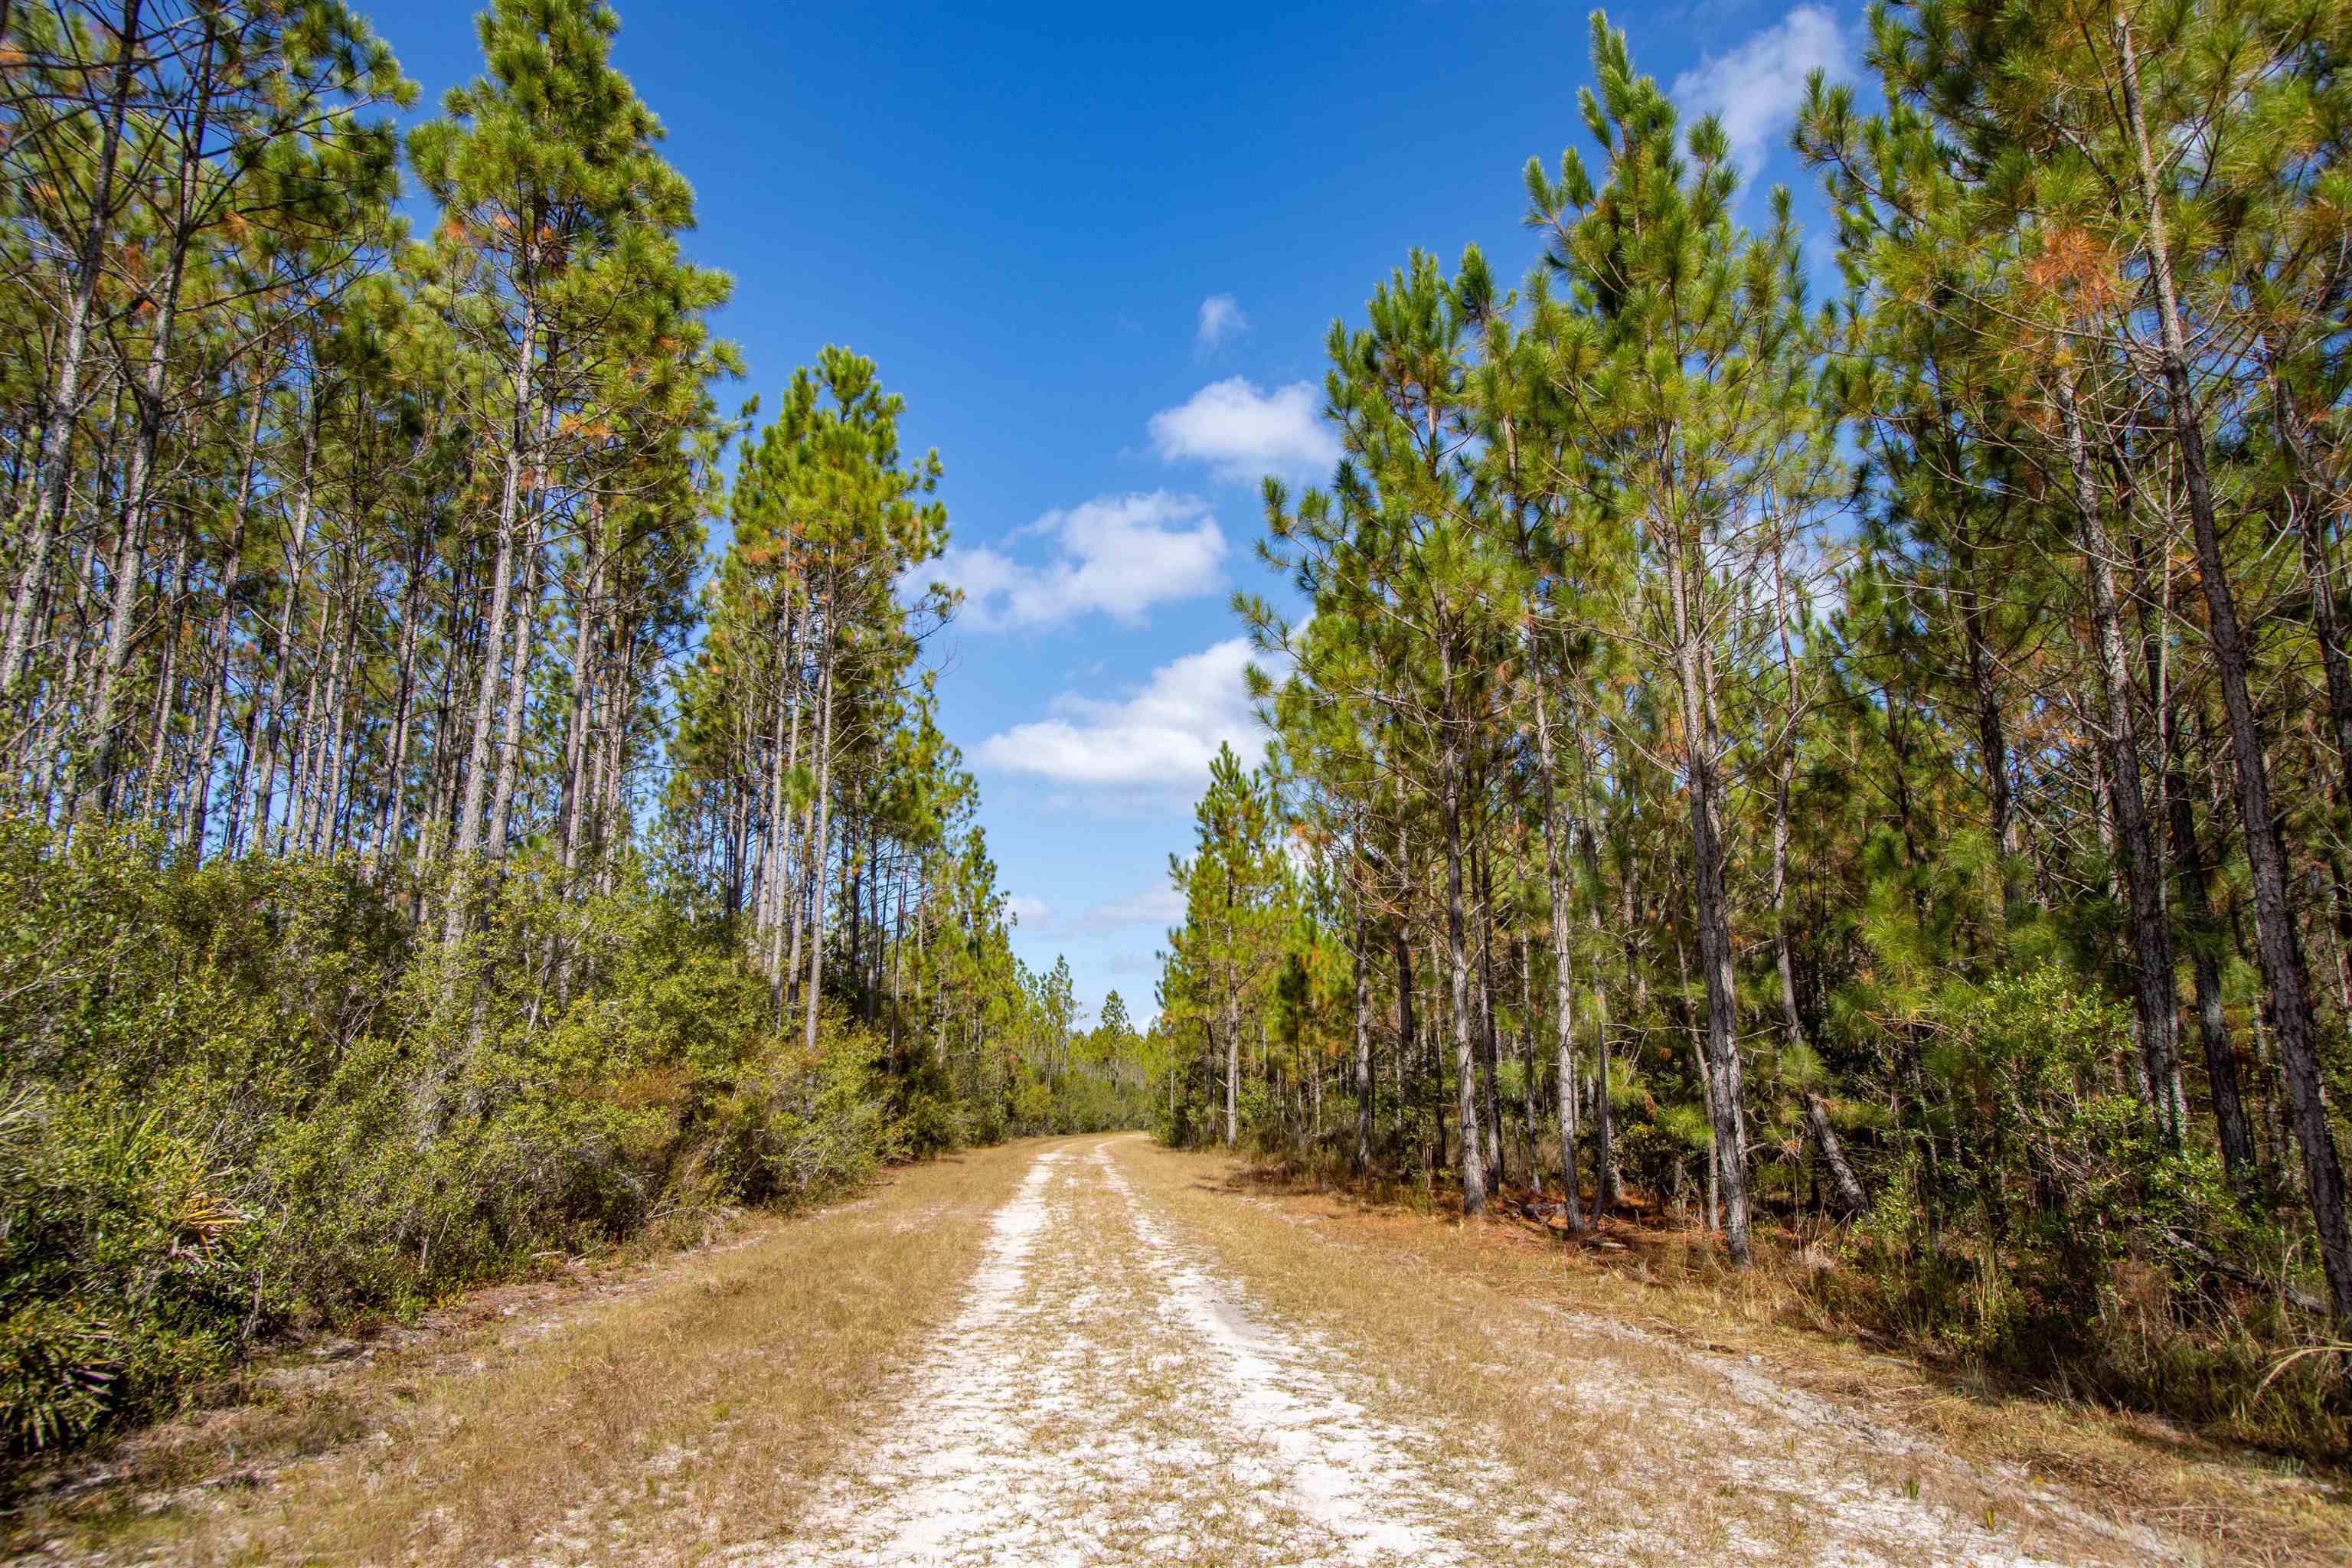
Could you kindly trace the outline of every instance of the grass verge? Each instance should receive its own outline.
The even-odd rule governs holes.
[[[2216,1563],[2336,1564],[2352,1559],[2352,1508],[2339,1484],[2275,1457],[2227,1448],[2146,1417],[2060,1400],[1997,1394],[1833,1334],[1793,1311],[1788,1281],[1721,1268],[1691,1238],[1600,1236],[1580,1244],[1508,1218],[1471,1226],[1423,1204],[1372,1199],[1274,1173],[1232,1156],[1172,1152],[1136,1141],[1119,1146],[1140,1183],[1272,1310],[1354,1344],[1404,1400],[1468,1425],[1490,1451],[1578,1498],[1582,1526],[1620,1541],[1675,1542],[1662,1562],[1741,1547],[1800,1563],[1816,1560],[1827,1543],[1808,1532],[1802,1497],[1777,1498],[1738,1454],[1771,1441],[1724,1391],[1724,1377],[1751,1372],[1853,1418],[1827,1447],[1795,1429],[1788,1454],[1825,1494],[1842,1482],[1895,1488],[1957,1520],[1990,1520],[1982,1543],[2079,1562],[2141,1562],[2145,1553],[2096,1526],[2158,1530],[2183,1557]],[[1704,1479],[1727,1466],[1748,1480],[1723,1487]],[[1827,1448],[1844,1458],[1824,1471]]]
[[[1007,1197],[1037,1146],[1029,1142],[894,1171],[867,1197],[794,1219],[756,1216],[726,1243],[655,1265],[625,1289],[552,1293],[539,1304],[382,1357],[348,1373],[128,1440],[92,1471],[99,1483],[38,1496],[7,1522],[6,1543],[23,1561],[477,1564],[527,1551],[614,1563],[649,1553],[688,1562],[789,1530],[835,1450],[863,1426],[891,1372],[950,1315],[987,1238],[987,1215]]]

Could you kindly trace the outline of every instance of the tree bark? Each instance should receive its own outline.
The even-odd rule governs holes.
[[[2135,701],[2114,571],[2115,556],[2095,488],[2074,370],[2069,366],[2058,378],[2057,390],[2074,500],[2081,532],[2096,646],[2098,710],[2132,939],[2133,998],[2150,1112],[2165,1142],[2178,1147],[2182,1134],[2166,1088],[2177,1075],[2178,1049],[2172,954],[2159,858],[2147,813]]]
[[[1578,1127],[1575,1058],[1571,918],[1567,858],[1568,843],[1575,828],[1563,816],[1556,771],[1556,751],[1549,717],[1549,695],[1538,685],[1536,694],[1538,757],[1541,778],[1551,942],[1554,962],[1555,1042],[1559,1152],[1564,1189],[1564,1217],[1571,1229],[1580,1231],[1586,1226],[1580,1196],[1576,1149]]]
[[[1370,1169],[1376,1108],[1370,1038],[1367,1004],[1369,953],[1367,922],[1362,908],[1361,889],[1354,889],[1351,953],[1353,972],[1351,1002],[1357,1105],[1354,1169],[1360,1177]]]
[[[1740,1121],[1741,1068],[1737,1041],[1736,984],[1717,803],[1717,784],[1711,668],[1703,649],[1704,606],[1699,574],[1677,523],[1669,519],[1661,530],[1668,542],[1668,572],[1677,671],[1686,745],[1696,913],[1707,1009],[1705,1052],[1710,1116],[1727,1249],[1734,1264],[1746,1267],[1750,1256],[1745,1161]]]
[[[485,621],[485,648],[475,700],[457,819],[443,941],[453,946],[464,936],[470,919],[476,860],[482,845],[482,812],[488,784],[491,727],[499,692],[500,656],[509,621],[516,552],[516,534],[530,443],[536,428],[534,375],[539,334],[535,302],[527,295],[512,374],[514,391],[497,521],[490,601]]]
[[[26,668],[34,609],[47,588],[47,562],[66,510],[71,437],[79,411],[83,363],[89,350],[90,323],[114,202],[115,184],[130,99],[137,70],[136,47],[143,0],[124,0],[117,33],[115,71],[100,128],[99,166],[92,186],[91,210],[76,256],[43,442],[32,531],[18,584],[5,648],[0,648],[0,698],[13,692]]]
[[[494,861],[504,858],[509,848],[513,803],[520,780],[525,712],[530,676],[535,658],[538,613],[543,591],[540,560],[544,515],[535,508],[527,531],[521,563],[521,579],[513,611],[513,647],[498,750],[498,763],[485,841],[486,857]]]
[[[1446,719],[1441,767],[1446,867],[1446,926],[1450,978],[1450,1021],[1454,1042],[1463,1211],[1466,1219],[1482,1216],[1486,1206],[1486,1175],[1480,1150],[1475,1061],[1470,1014],[1468,960],[1464,903],[1463,767],[1458,732],[1450,714]],[[1449,694],[1453,686],[1450,653],[1441,651],[1442,679]]]
[[[813,1054],[816,1046],[821,1006],[825,904],[823,879],[828,847],[830,787],[834,723],[836,634],[829,606],[820,656],[819,690],[820,725],[813,829],[804,852],[811,872],[810,949],[804,1024],[804,1047]]]
[[[2352,1322],[2352,1231],[2347,1225],[2343,1172],[2325,1104],[2307,971],[2290,896],[2285,860],[2248,677],[2252,661],[2222,550],[2172,271],[2163,205],[2140,102],[2137,58],[2129,22],[2119,16],[2116,24],[2125,98],[2147,219],[2147,254],[2156,291],[2168,412],[2179,449],[2216,668],[2222,689],[2255,911],[2257,942],[2308,1189],[2320,1252],[2338,1322]]]

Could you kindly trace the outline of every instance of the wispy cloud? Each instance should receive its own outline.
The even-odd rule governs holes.
[[[1802,5],[1790,11],[1780,23],[1753,35],[1725,55],[1708,57],[1674,79],[1669,93],[1690,119],[1708,113],[1719,115],[1735,160],[1745,176],[1754,179],[1802,103],[1808,74],[1818,68],[1833,79],[1848,79],[1853,75],[1852,52],[1844,27],[1834,12],[1817,5]]]
[[[1202,387],[1184,403],[1153,415],[1149,426],[1156,450],[1164,460],[1205,462],[1220,479],[1249,483],[1266,474],[1319,477],[1336,462],[1339,453],[1338,438],[1320,415],[1320,393],[1304,380],[1265,391],[1237,375]]]
[[[1049,928],[1054,915],[1053,906],[1042,900],[1017,894],[1007,896],[1004,905],[1005,912],[1017,926],[1034,929]]]
[[[1121,700],[1066,693],[1052,700],[1051,717],[1011,727],[982,741],[973,756],[982,768],[1042,779],[1066,787],[1079,802],[1115,815],[1146,806],[1177,809],[1198,794],[1220,744],[1231,743],[1244,758],[1254,757],[1264,742],[1247,695],[1244,673],[1252,658],[1246,639],[1235,637],[1160,666],[1137,693]]]
[[[1247,331],[1251,324],[1234,295],[1220,292],[1205,298],[1198,308],[1195,342],[1196,352],[1205,358],[1230,340]]]
[[[1081,919],[1080,924],[1095,929],[1144,925],[1169,927],[1182,921],[1186,908],[1184,897],[1163,880],[1128,896],[1105,901],[1090,908]]]
[[[1154,604],[1200,595],[1219,587],[1226,542],[1206,502],[1195,497],[1157,491],[1093,499],[1076,507],[1048,512],[1013,536],[1043,535],[1052,541],[1050,559],[1027,563],[993,546],[955,548],[911,574],[922,584],[940,581],[963,590],[961,624],[977,632],[1055,626],[1094,613],[1132,622]]]

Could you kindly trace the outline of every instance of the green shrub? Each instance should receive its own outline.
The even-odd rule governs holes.
[[[16,1454],[75,1443],[109,1425],[160,1412],[272,1333],[415,1309],[469,1283],[527,1269],[546,1254],[698,1235],[713,1215],[745,1203],[807,1203],[853,1189],[907,1148],[931,1150],[1002,1132],[992,1117],[965,1118],[936,1082],[893,1117],[873,1037],[829,1007],[814,1050],[778,1021],[770,990],[725,921],[696,921],[634,872],[609,896],[560,902],[529,860],[516,862],[494,895],[482,931],[453,952],[415,934],[404,889],[373,885],[352,858],[250,859],[177,869],[133,837],[88,832],[63,845],[33,824],[0,818],[0,1035],[14,1047],[0,1067],[0,1446]]]

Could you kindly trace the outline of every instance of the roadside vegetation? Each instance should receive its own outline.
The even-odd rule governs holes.
[[[725,404],[742,359],[713,329],[733,283],[690,258],[696,200],[611,49],[619,19],[601,0],[492,0],[478,22],[484,69],[404,132],[418,91],[366,20],[337,0],[0,0],[0,1487],[221,1393],[305,1334],[348,1333],[593,1254],[707,1240],[756,1205],[790,1210],[853,1194],[884,1166],[1026,1135],[1141,1126],[1471,1219],[1502,1209],[1772,1318],[1917,1353],[1965,1387],[2096,1401],[2333,1473],[2351,1436],[2352,1234],[2340,1149],[2352,1095],[2352,447],[2350,8],[2313,0],[1887,4],[1869,23],[1877,99],[1816,80],[1794,136],[1835,216],[1808,237],[1785,192],[1745,192],[1724,125],[1689,124],[1596,15],[1582,149],[1526,168],[1524,217],[1541,256],[1523,285],[1415,251],[1328,340],[1328,414],[1346,456],[1325,486],[1265,485],[1263,556],[1286,586],[1241,599],[1270,751],[1213,764],[1149,1029],[1114,995],[1085,1028],[1070,969],[1023,964],[963,761],[938,726],[945,465],[871,359],[816,345],[773,409]],[[751,1388],[788,1428],[868,1394],[980,1253],[835,1220],[770,1255],[850,1358],[834,1393]],[[546,1518],[505,1518],[557,1450],[507,1453],[484,1436],[534,1415],[527,1379],[451,1420],[488,1481],[449,1552],[535,1540]],[[718,1379],[677,1384],[718,1414],[645,1426],[595,1380],[637,1345],[626,1322],[562,1386],[598,1398],[608,1447],[735,1419]],[[738,1348],[809,1330],[773,1314],[731,1327]],[[1435,1308],[1377,1342],[1465,1331]],[[397,1525],[356,1501],[355,1552]],[[903,1288],[906,1317],[844,1323]]]
[[[873,1194],[790,1217],[754,1214],[713,1245],[649,1261],[483,1290],[398,1336],[267,1358],[240,1375],[237,1399],[125,1434],[102,1449],[48,1461],[84,1483],[33,1491],[0,1529],[0,1547],[51,1551],[79,1562],[247,1563],[286,1560],[467,1564],[559,1548],[604,1562],[662,1560],[696,1548],[714,1552],[793,1529],[908,1355],[950,1320],[989,1237],[988,1215],[1009,1197],[1034,1147],[1023,1144],[915,1164],[887,1174]]]
[[[1034,974],[1015,960],[969,774],[937,730],[921,640],[954,609],[951,592],[913,586],[948,539],[937,455],[901,452],[902,404],[860,355],[826,347],[768,419],[718,405],[740,360],[708,326],[732,285],[687,258],[694,196],[661,153],[661,125],[608,59],[618,20],[595,0],[498,0],[478,19],[485,69],[404,138],[391,118],[416,94],[363,17],[334,1],[131,0],[0,9],[0,451],[6,484],[0,616],[0,1462],[56,1452],[176,1406],[290,1334],[410,1314],[463,1288],[613,1247],[697,1238],[744,1205],[800,1205],[857,1187],[881,1164],[1030,1131],[1132,1122],[1141,1079],[1123,1011],[1082,1032],[1066,965]]]
[[[1786,192],[1745,192],[1722,124],[1688,122],[1596,14],[1582,146],[1526,168],[1524,216],[1543,254],[1516,290],[1473,248],[1453,268],[1415,251],[1330,338],[1326,404],[1345,453],[1328,486],[1266,484],[1263,555],[1286,588],[1235,602],[1264,658],[1254,680],[1274,740],[1263,766],[1220,758],[1173,880],[1187,902],[1160,985],[1166,1136],[1257,1148],[1296,1171],[1421,1191],[1472,1217],[1504,1204],[1580,1236],[1598,1223],[1703,1229],[1726,1267],[1787,1268],[1811,1315],[2005,1385],[2164,1413],[2305,1460],[2347,1455],[2346,1365],[2318,1347],[2352,1339],[2352,1245],[2340,1152],[2352,1060],[2352,677],[2345,563],[2346,13],[2292,3],[1879,6],[1869,35],[1881,105],[1816,79],[1793,138],[1837,215],[1832,235],[1801,235]],[[1814,292],[1824,246],[1841,283]]]
[[[1257,1152],[1135,1148],[1128,1162],[1142,1188],[1272,1317],[1348,1347],[1358,1369],[1376,1374],[1364,1396],[1409,1428],[1443,1434],[1464,1474],[1507,1456],[1532,1487],[1559,1485],[1587,1551],[1666,1561],[1697,1540],[1726,1558],[1814,1563],[1866,1541],[1888,1562],[1938,1560],[1929,1548],[1873,1531],[1900,1520],[1868,1500],[1874,1489],[1982,1530],[1976,1551],[2029,1552],[2052,1562],[2336,1563],[2352,1548],[2352,1515],[2336,1472],[2150,1412],[2019,1388],[1997,1373],[1934,1369],[1817,1302],[1799,1258],[1771,1246],[1741,1270],[1705,1230],[1613,1216],[1570,1246],[1539,1216],[1490,1210],[1489,1223],[1470,1226],[1416,1183],[1373,1194],[1300,1172],[1283,1173]],[[1718,1485],[1700,1480],[1718,1460],[1728,1473]]]

